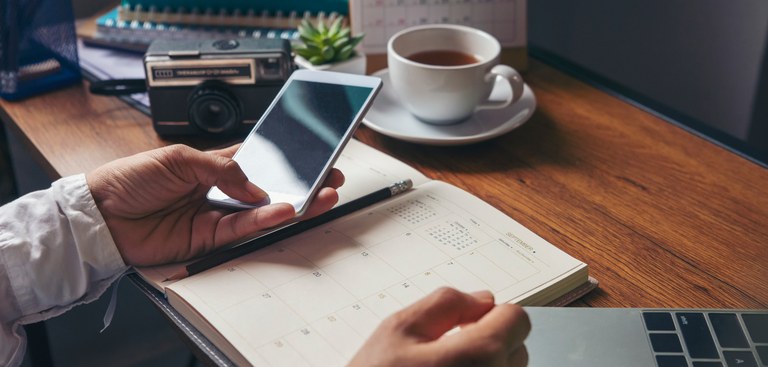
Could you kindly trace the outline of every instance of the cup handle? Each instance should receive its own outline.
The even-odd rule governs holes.
[[[524,86],[522,78],[518,72],[510,66],[500,64],[493,67],[490,72],[486,76],[487,79],[495,80],[495,78],[500,77],[504,78],[509,84],[513,93],[506,101],[486,101],[478,106],[477,109],[494,109],[503,108],[517,101],[522,97]]]

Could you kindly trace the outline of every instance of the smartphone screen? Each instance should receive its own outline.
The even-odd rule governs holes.
[[[238,163],[251,181],[267,192],[271,203],[286,202],[294,206],[298,214],[302,213],[322,183],[342,149],[357,127],[381,85],[380,79],[372,77],[324,72],[310,72],[302,70],[294,73],[233,157]],[[209,192],[208,199],[215,203],[242,208],[254,207],[259,205],[246,204],[229,198],[216,187]]]

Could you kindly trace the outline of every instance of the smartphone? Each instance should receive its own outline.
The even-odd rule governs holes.
[[[269,199],[261,203],[244,203],[229,197],[216,187],[210,189],[206,197],[212,204],[239,209],[252,208],[272,203],[285,202],[294,206],[297,216],[304,213],[346,144],[353,134],[382,86],[381,78],[369,76],[323,71],[302,70],[294,71],[233,157],[251,181],[269,194]]]

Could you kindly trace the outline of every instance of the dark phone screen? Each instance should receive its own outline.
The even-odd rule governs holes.
[[[235,157],[251,181],[271,194],[275,192],[304,198],[310,191],[359,112],[372,92],[373,88],[297,80],[292,80],[272,108],[248,138]]]

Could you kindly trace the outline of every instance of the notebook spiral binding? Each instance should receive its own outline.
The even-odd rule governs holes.
[[[250,9],[246,10],[220,8],[216,10],[207,7],[203,12],[197,6],[187,10],[183,7],[173,8],[165,5],[160,11],[158,6],[151,5],[147,7],[138,4],[133,6],[121,5],[97,19],[97,32],[91,39],[85,40],[87,44],[144,52],[152,41],[159,38],[170,39],[217,38],[221,37],[242,38],[276,38],[293,40],[299,38],[297,27],[303,19],[308,18],[314,22],[321,19],[338,17],[344,15],[336,12],[327,13],[323,12],[313,13],[309,11],[299,12],[294,10],[289,12]]]
[[[300,17],[298,11],[292,11],[285,15],[282,11],[278,11],[273,14],[266,10],[258,11],[250,8],[244,12],[238,9],[231,12],[224,9],[215,10],[210,8],[203,11],[197,8],[193,8],[188,11],[172,11],[169,6],[160,11],[155,6],[145,9],[139,4],[132,9],[122,6],[118,7],[118,18],[127,22],[148,22],[160,24],[179,24],[205,26],[244,27],[295,28],[296,28],[303,18],[313,19],[326,17],[324,12],[319,13],[314,17],[311,12],[305,11]],[[328,17],[335,17],[338,13],[330,13]]]

